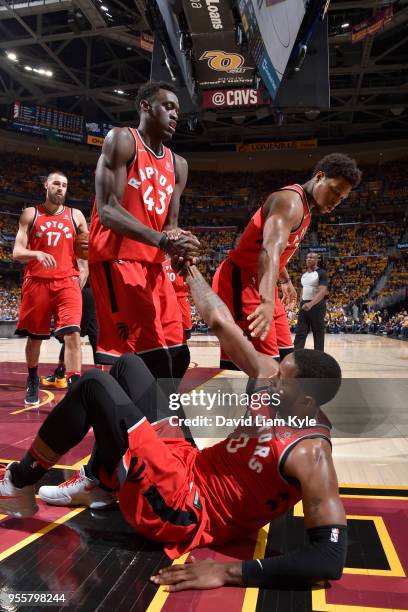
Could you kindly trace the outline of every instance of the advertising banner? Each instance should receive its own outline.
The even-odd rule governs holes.
[[[202,108],[218,108],[252,106],[266,105],[270,100],[263,96],[261,92],[250,88],[241,88],[237,89],[209,90],[204,90],[202,93]]]
[[[315,148],[318,146],[318,142],[315,138],[310,140],[294,141],[272,142],[263,142],[243,144],[236,144],[236,152],[246,152],[269,151],[274,150],[297,149],[304,149]]]
[[[234,23],[228,0],[183,0],[183,6],[189,27],[190,33],[195,34],[203,34],[226,30],[233,30]]]
[[[372,17],[358,24],[352,28],[352,42],[353,44],[361,41],[368,37],[376,34],[383,29],[386,24],[390,22],[393,16],[393,6],[390,6],[378,12]]]
[[[255,70],[255,65],[252,59],[247,55],[242,53],[240,49],[236,46],[233,32],[222,33],[207,35],[193,36],[193,44],[196,61],[196,76],[199,84],[203,87],[211,88],[216,87],[234,87],[253,85]]]

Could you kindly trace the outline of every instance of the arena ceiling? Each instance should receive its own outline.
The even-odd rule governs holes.
[[[87,120],[106,120],[118,126],[136,122],[133,99],[138,86],[150,77],[151,53],[138,45],[140,33],[151,30],[145,16],[146,0],[0,0],[0,101],[3,117],[15,100],[57,107],[64,110],[84,114]],[[329,37],[331,108],[320,112],[307,112],[315,109],[286,108],[281,113],[271,106],[253,110],[245,109],[198,113],[196,127],[191,131],[186,116],[180,123],[175,140],[179,150],[195,150],[229,146],[240,142],[316,138],[323,144],[408,138],[408,0],[394,2],[375,0],[331,0],[329,7]],[[342,27],[346,23],[356,25],[391,3],[394,7],[394,17],[381,33],[355,44],[351,44],[351,29]],[[35,72],[32,68],[43,69],[43,73]],[[52,72],[52,76],[44,75],[44,70]]]

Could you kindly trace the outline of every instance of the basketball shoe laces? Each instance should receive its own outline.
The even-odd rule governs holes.
[[[65,488],[78,483],[78,481],[85,480],[91,480],[87,478],[85,474],[81,475],[80,471],[77,471],[70,479],[58,485],[59,488]],[[89,491],[96,487],[92,484],[91,486],[87,485],[86,487],[85,485],[85,491]]]

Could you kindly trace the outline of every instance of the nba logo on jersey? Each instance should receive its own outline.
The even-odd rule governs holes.
[[[332,528],[331,530],[330,541],[334,543],[336,543],[338,542],[339,534],[339,529],[337,528]]]

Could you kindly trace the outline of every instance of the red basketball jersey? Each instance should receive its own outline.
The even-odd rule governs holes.
[[[123,207],[143,224],[157,231],[162,231],[166,220],[175,183],[175,173],[173,153],[163,145],[161,151],[158,155],[144,143],[138,131],[133,128],[128,128],[135,140],[136,155],[129,167],[127,175],[127,183],[121,203]],[[119,235],[100,223],[95,200],[90,227],[89,256],[89,263],[120,259],[154,263],[162,262],[164,258],[164,253],[156,247]]]
[[[163,264],[164,269],[169,279],[172,283],[174,289],[176,293],[178,299],[181,298],[187,298],[189,294],[188,286],[183,277],[177,274],[173,269],[170,262],[166,260]]]
[[[78,276],[79,273],[76,258],[74,252],[74,242],[77,229],[73,216],[73,212],[71,208],[64,207],[61,212],[55,214],[51,214],[41,205],[35,208],[35,214],[33,223],[29,232],[28,249],[35,251],[42,251],[52,255],[55,259],[57,264],[57,268],[45,268],[40,262],[35,259],[29,261],[26,265],[24,275],[26,277],[32,277],[52,279],[58,279],[73,276]]]
[[[250,271],[257,275],[259,266],[259,257],[263,242],[263,233],[265,220],[262,213],[262,207],[260,207],[253,216],[244,231],[235,249],[231,250],[228,254],[230,258],[237,266]],[[290,235],[286,246],[280,257],[280,262],[279,271],[281,272],[296,251],[310,224],[311,220],[310,210],[305,192],[300,185],[295,184],[283,188],[279,191],[287,190],[294,191],[299,194],[302,200],[303,208],[303,216],[300,225]]]
[[[244,533],[255,531],[293,507],[301,498],[301,490],[298,484],[284,476],[284,464],[291,450],[303,439],[319,437],[330,440],[330,422],[320,410],[317,416],[315,426],[292,426],[294,423],[281,425],[276,419],[280,418],[278,413],[268,408],[267,410],[251,411],[252,429],[246,427],[236,431],[226,439],[211,447],[203,449],[197,456],[194,469],[197,483],[205,500],[207,512],[210,518],[210,533],[217,542],[233,539]]]

